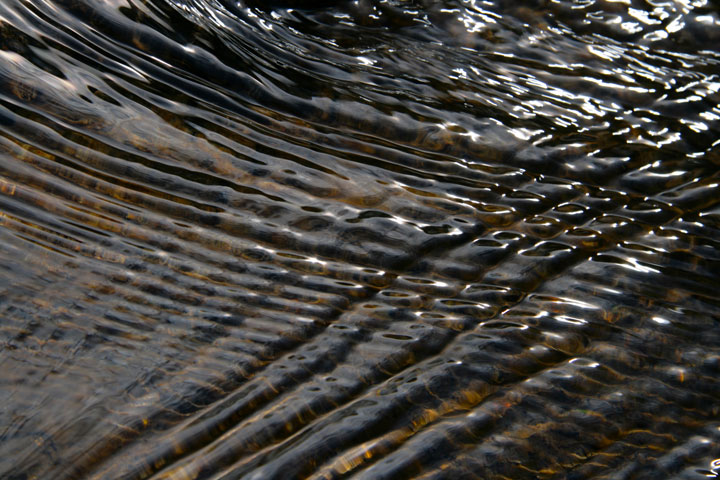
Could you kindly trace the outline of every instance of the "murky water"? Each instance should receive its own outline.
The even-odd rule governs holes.
[[[234,2],[223,0],[3,0],[0,5],[0,477],[4,479],[465,479],[706,478],[720,475],[720,7],[705,0],[490,1],[369,0],[326,2]]]

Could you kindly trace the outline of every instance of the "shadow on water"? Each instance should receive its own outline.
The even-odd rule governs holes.
[[[720,18],[717,3],[703,1],[551,1],[399,0],[235,2],[219,0],[4,0],[0,10],[0,477],[12,479],[461,479],[712,478],[720,473],[720,277],[720,124]]]

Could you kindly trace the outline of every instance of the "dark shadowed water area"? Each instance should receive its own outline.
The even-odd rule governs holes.
[[[0,478],[6,480],[169,479],[705,479],[720,475],[720,3],[704,0],[398,0],[235,2],[227,0],[1,0],[0,5]]]

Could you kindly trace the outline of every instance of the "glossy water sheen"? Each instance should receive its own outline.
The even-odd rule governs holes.
[[[456,479],[634,479],[706,478],[720,475],[720,164],[720,8],[707,0],[446,1],[370,0],[327,2],[233,2],[226,0],[1,0],[0,16],[0,477],[4,479]]]

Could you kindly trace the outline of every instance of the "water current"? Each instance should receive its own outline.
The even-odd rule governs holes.
[[[363,0],[351,1],[109,0],[1,0],[0,5],[0,479],[134,479],[645,479],[720,478],[720,4],[705,0]]]

